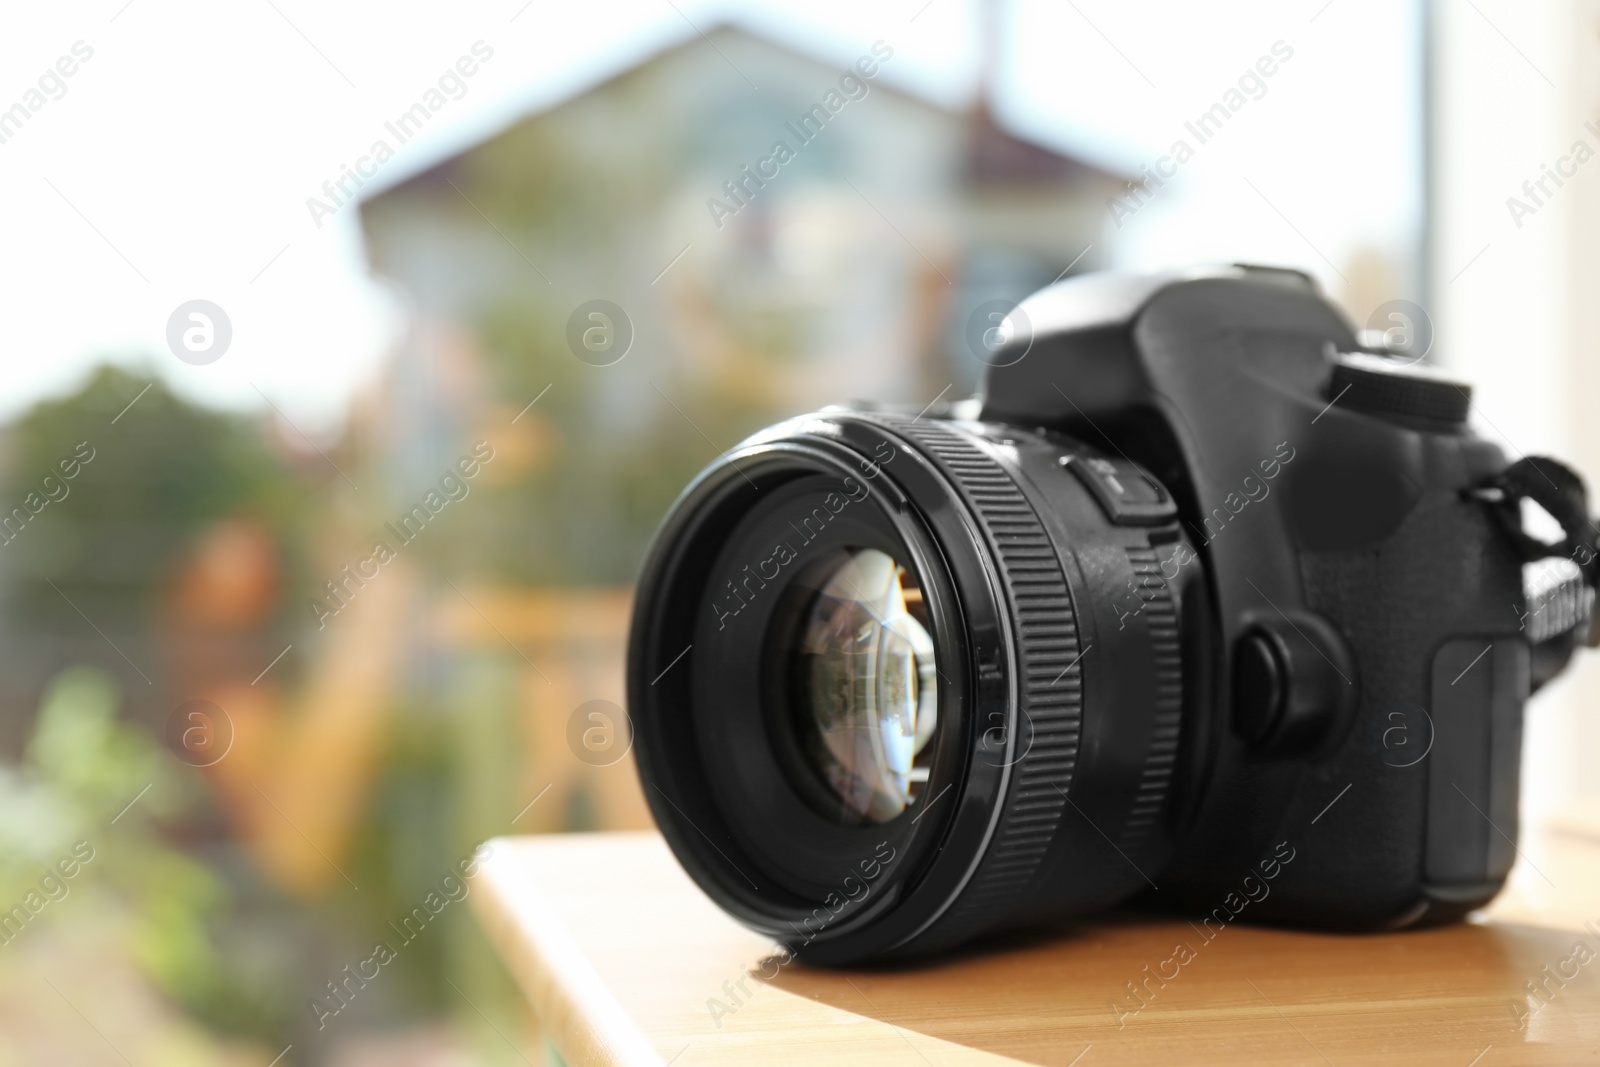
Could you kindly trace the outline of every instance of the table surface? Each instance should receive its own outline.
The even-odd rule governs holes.
[[[1600,1063],[1600,818],[1571,816],[1525,838],[1510,886],[1476,921],[1444,929],[1346,937],[1236,925],[1205,944],[1183,920],[1110,917],[1069,933],[910,967],[840,970],[775,964],[776,946],[728,918],[692,883],[654,832],[501,838],[475,880],[473,898],[483,924],[527,994],[550,1040],[571,1065],[869,1063],[879,1067],[1018,1063],[1043,1065],[1180,1063],[1429,1064],[1486,1067],[1517,1063]],[[1170,956],[1179,941],[1194,946],[1194,957],[1139,1010],[1126,985]],[[1531,996],[1529,982],[1544,982],[1545,994]]]

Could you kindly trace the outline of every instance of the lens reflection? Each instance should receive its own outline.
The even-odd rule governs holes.
[[[903,812],[925,785],[932,752],[928,745],[937,725],[938,687],[934,645],[926,626],[922,591],[911,574],[888,555],[874,548],[851,551],[825,579],[807,614],[796,656],[794,707],[805,755],[818,775],[843,804],[842,821],[881,823]]]

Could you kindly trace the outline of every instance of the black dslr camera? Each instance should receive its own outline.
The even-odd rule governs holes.
[[[1555,460],[1516,461],[1467,427],[1471,392],[1428,366],[1361,348],[1347,324],[1299,272],[1233,266],[1179,275],[1083,277],[1040,291],[1010,314],[979,399],[931,412],[829,409],[760,432],[707,469],[680,497],[657,536],[640,580],[629,654],[630,709],[645,792],[662,832],[689,873],[728,912],[818,963],[924,954],[994,931],[1061,921],[1128,900],[1197,917],[1208,929],[1235,919],[1365,931],[1453,921],[1493,898],[1514,861],[1523,701],[1595,636],[1596,539],[1580,479]],[[1523,529],[1536,504],[1565,532],[1539,539]]]

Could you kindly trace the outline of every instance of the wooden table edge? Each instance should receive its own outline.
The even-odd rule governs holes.
[[[658,1050],[623,1004],[650,1010],[650,997],[634,987],[620,998],[601,975],[607,966],[637,972],[638,953],[648,953],[658,923],[645,930],[616,929],[609,907],[596,907],[589,884],[601,868],[616,876],[603,853],[610,850],[635,851],[648,843],[650,855],[631,857],[627,871],[658,876],[651,886],[657,898],[672,898],[691,884],[674,862],[672,880],[656,867],[670,856],[657,831],[501,837],[490,842],[495,851],[476,874],[479,901],[472,907],[539,1018],[547,1039],[574,1066],[664,1064],[672,1047]],[[1600,937],[1571,902],[1554,901],[1517,889],[1518,878],[1475,922],[1576,932],[1580,927]],[[748,1006],[733,998],[741,1013],[736,1029],[703,1043],[719,1062],[752,1062],[773,1049],[752,1039],[782,1006],[764,998]],[[940,1062],[1031,1064],[997,1049],[929,1031],[924,1035],[942,1048]],[[1591,872],[1584,884],[1600,884],[1592,872],[1600,871],[1600,835],[1570,831],[1564,856],[1582,865],[1558,872],[1565,886],[1580,872]],[[874,1010],[863,1014],[822,1001],[851,1022],[878,1023],[881,1050],[905,1047],[921,1052],[894,1023]],[[571,927],[575,905],[592,933],[603,933],[601,962],[592,963],[583,945],[584,930]],[[694,889],[695,922],[712,922],[709,904]],[[723,954],[740,950],[727,938],[712,937],[709,948]],[[700,1042],[699,1034],[676,1031],[676,1041]],[[811,1009],[803,990],[787,991]],[[1441,1010],[1462,999],[1456,997],[1439,1000]]]
[[[501,889],[473,894],[474,909],[531,1004],[549,1038],[573,1067],[661,1067],[664,1061],[606,985],[530,880],[521,880],[512,894]],[[503,856],[514,855],[509,838],[495,838],[488,844]],[[506,864],[487,864],[483,872],[497,882]]]

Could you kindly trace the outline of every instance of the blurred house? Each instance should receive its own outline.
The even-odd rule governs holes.
[[[524,749],[519,761],[522,797],[553,784],[554,792],[515,826],[519,830],[649,824],[632,769],[572,760],[570,718],[590,700],[621,704],[628,592],[649,535],[679,488],[721,451],[775,419],[853,398],[915,403],[972,391],[982,365],[968,342],[968,317],[986,300],[1017,300],[1068,271],[1095,267],[1105,202],[1123,178],[1003,129],[983,95],[956,110],[899,88],[892,41],[824,59],[729,25],[658,54],[364,199],[360,211],[371,269],[399,289],[412,317],[383,384],[358,421],[396,509],[403,511],[477,438],[497,452],[443,537],[410,548],[463,586],[437,590],[448,675],[487,657],[515,670]],[[593,319],[584,305],[599,298],[621,308]]]
[[[675,46],[363,201],[361,216],[372,269],[399,287],[411,304],[413,328],[393,370],[393,380],[496,389],[495,375],[463,370],[458,361],[542,358],[588,372],[590,425],[642,440],[702,392],[749,414],[790,413],[849,398],[927,400],[954,382],[955,396],[974,387],[981,365],[967,348],[966,318],[984,300],[1020,298],[1064,272],[1096,267],[1105,202],[1124,179],[1106,169],[1010,133],[997,121],[984,92],[971,107],[952,109],[901,88],[892,41],[823,59],[733,25]],[[564,349],[568,315],[594,297],[619,304],[632,322],[632,349],[621,364],[603,369],[582,367]],[[415,383],[390,414],[414,441],[440,398],[437,391]],[[506,316],[522,317],[538,337],[507,329]],[[536,391],[561,374],[526,381]],[[734,443],[704,427],[720,449]]]

